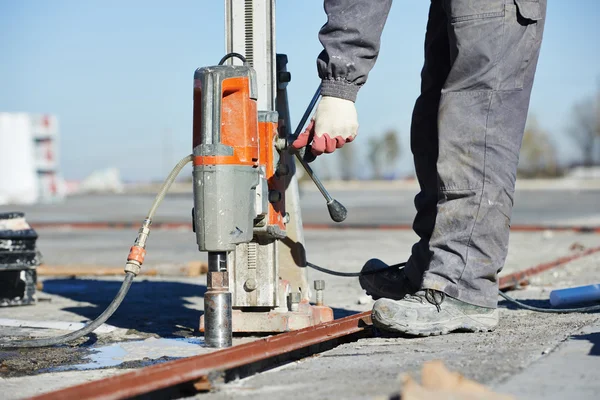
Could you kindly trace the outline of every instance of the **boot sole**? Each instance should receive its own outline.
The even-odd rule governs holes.
[[[442,335],[457,331],[468,332],[489,332],[494,331],[498,323],[498,310],[496,310],[488,315],[475,315],[459,317],[440,323],[426,323],[412,324],[409,326],[393,321],[379,321],[373,317],[373,325],[383,330],[415,336],[422,337]]]

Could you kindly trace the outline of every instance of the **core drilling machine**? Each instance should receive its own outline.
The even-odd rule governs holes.
[[[310,292],[307,278],[303,236],[294,156],[299,160],[325,197],[332,218],[339,223],[346,218],[346,209],[328,194],[308,164],[308,152],[291,152],[287,147],[304,127],[320,95],[318,89],[294,133],[291,132],[286,88],[292,77],[286,68],[287,56],[275,53],[275,0],[226,0],[226,55],[218,65],[196,69],[194,74],[193,119],[193,171],[194,193],[193,226],[199,249],[208,253],[207,291],[204,296],[205,312],[200,321],[200,330],[204,331],[206,344],[215,347],[231,346],[233,332],[279,332],[297,329],[334,319],[333,312],[320,301],[314,307],[309,304]],[[314,285],[317,292],[322,291],[324,283],[318,280]]]
[[[311,152],[304,150],[291,152],[288,145],[300,134],[320,96],[318,89],[294,132],[291,127],[286,88],[291,79],[285,54],[275,54],[275,0],[226,0],[226,56],[215,66],[200,68],[195,71],[193,93],[193,153],[183,158],[174,168],[159,191],[127,257],[124,281],[115,298],[101,315],[79,330],[55,337],[0,342],[0,348],[41,347],[66,343],[88,334],[104,323],[120,305],[143,264],[151,225],[158,207],[176,177],[188,162],[193,161],[194,203],[192,217],[199,250],[208,252],[207,290],[204,296],[204,314],[200,320],[200,330],[204,332],[206,345],[214,347],[231,347],[233,332],[260,333],[281,332],[303,328],[333,319],[332,309],[323,305],[324,281],[315,281],[316,304],[311,306],[297,181],[294,158],[301,164],[325,198],[331,218],[338,223],[346,218],[346,209],[330,196],[308,164]]]

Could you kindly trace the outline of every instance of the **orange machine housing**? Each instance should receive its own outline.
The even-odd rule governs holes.
[[[250,165],[256,168],[263,166],[265,171],[269,192],[276,192],[280,193],[278,201],[269,201],[267,225],[278,227],[280,231],[285,232],[285,199],[286,177],[276,175],[277,165],[275,143],[278,135],[277,122],[258,122],[257,102],[250,97],[250,81],[248,77],[235,77],[222,80],[221,89],[221,104],[220,143],[233,148],[233,155],[214,155],[194,156],[193,165]],[[193,128],[193,148],[203,143],[202,122],[203,115],[202,104],[202,89],[200,80],[194,80]]]
[[[233,156],[194,156],[194,165],[247,165],[258,166],[258,150],[259,144],[257,114],[257,104],[250,96],[250,83],[248,77],[236,77],[223,80],[221,88],[221,112],[220,143],[233,148]],[[193,148],[203,143],[201,124],[203,114],[201,97],[202,93],[201,82],[195,79],[194,86],[193,132]]]

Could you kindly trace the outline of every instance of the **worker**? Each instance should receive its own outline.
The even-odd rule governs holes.
[[[384,330],[418,336],[438,335],[459,330],[473,332],[492,331],[498,323],[497,299],[498,277],[506,258],[518,160],[542,38],[547,0],[431,0],[425,38],[424,65],[421,74],[421,91],[412,113],[411,146],[420,192],[415,196],[416,216],[412,227],[420,239],[412,248],[411,255],[403,269],[390,269],[384,262],[374,259],[365,264],[363,271],[383,270],[379,273],[360,276],[360,285],[376,300],[372,312],[373,324]],[[322,96],[308,129],[291,145],[295,148],[310,146],[314,156],[332,152],[355,139],[358,130],[357,113],[354,102],[378,56],[381,35],[393,0],[324,0],[324,6],[328,19],[318,34],[324,49],[317,60]],[[402,91],[401,80],[406,76],[390,76],[389,91]],[[402,62],[402,42],[411,39],[397,38],[398,62]]]

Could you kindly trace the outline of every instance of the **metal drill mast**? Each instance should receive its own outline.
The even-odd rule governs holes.
[[[258,109],[264,111],[275,111],[276,87],[276,58],[275,35],[275,0],[225,0],[226,53],[234,52],[244,55],[250,65],[256,70],[258,86]],[[231,59],[236,65],[241,65],[241,61]]]
[[[258,111],[277,111],[280,138],[287,138],[290,134],[291,125],[287,100],[286,87],[290,77],[286,70],[287,56],[276,53],[276,26],[275,22],[276,0],[225,0],[225,23],[226,53],[238,53],[243,55],[256,72],[258,91]],[[261,255],[260,259],[273,266],[269,271],[276,271],[274,286],[278,286],[277,279],[281,278],[289,283],[289,287],[300,292],[302,299],[309,300],[310,290],[305,265],[304,240],[299,200],[298,182],[295,173],[295,165],[290,156],[285,159],[280,161],[288,166],[286,188],[285,205],[289,218],[286,231],[288,240],[275,242],[276,251],[269,250],[266,245],[256,245],[256,251]],[[228,62],[241,65],[241,60],[233,58]],[[286,293],[281,293],[278,297],[285,298]],[[277,79],[283,75],[284,79]],[[234,293],[234,307],[236,302]],[[241,251],[236,252],[239,256]]]

